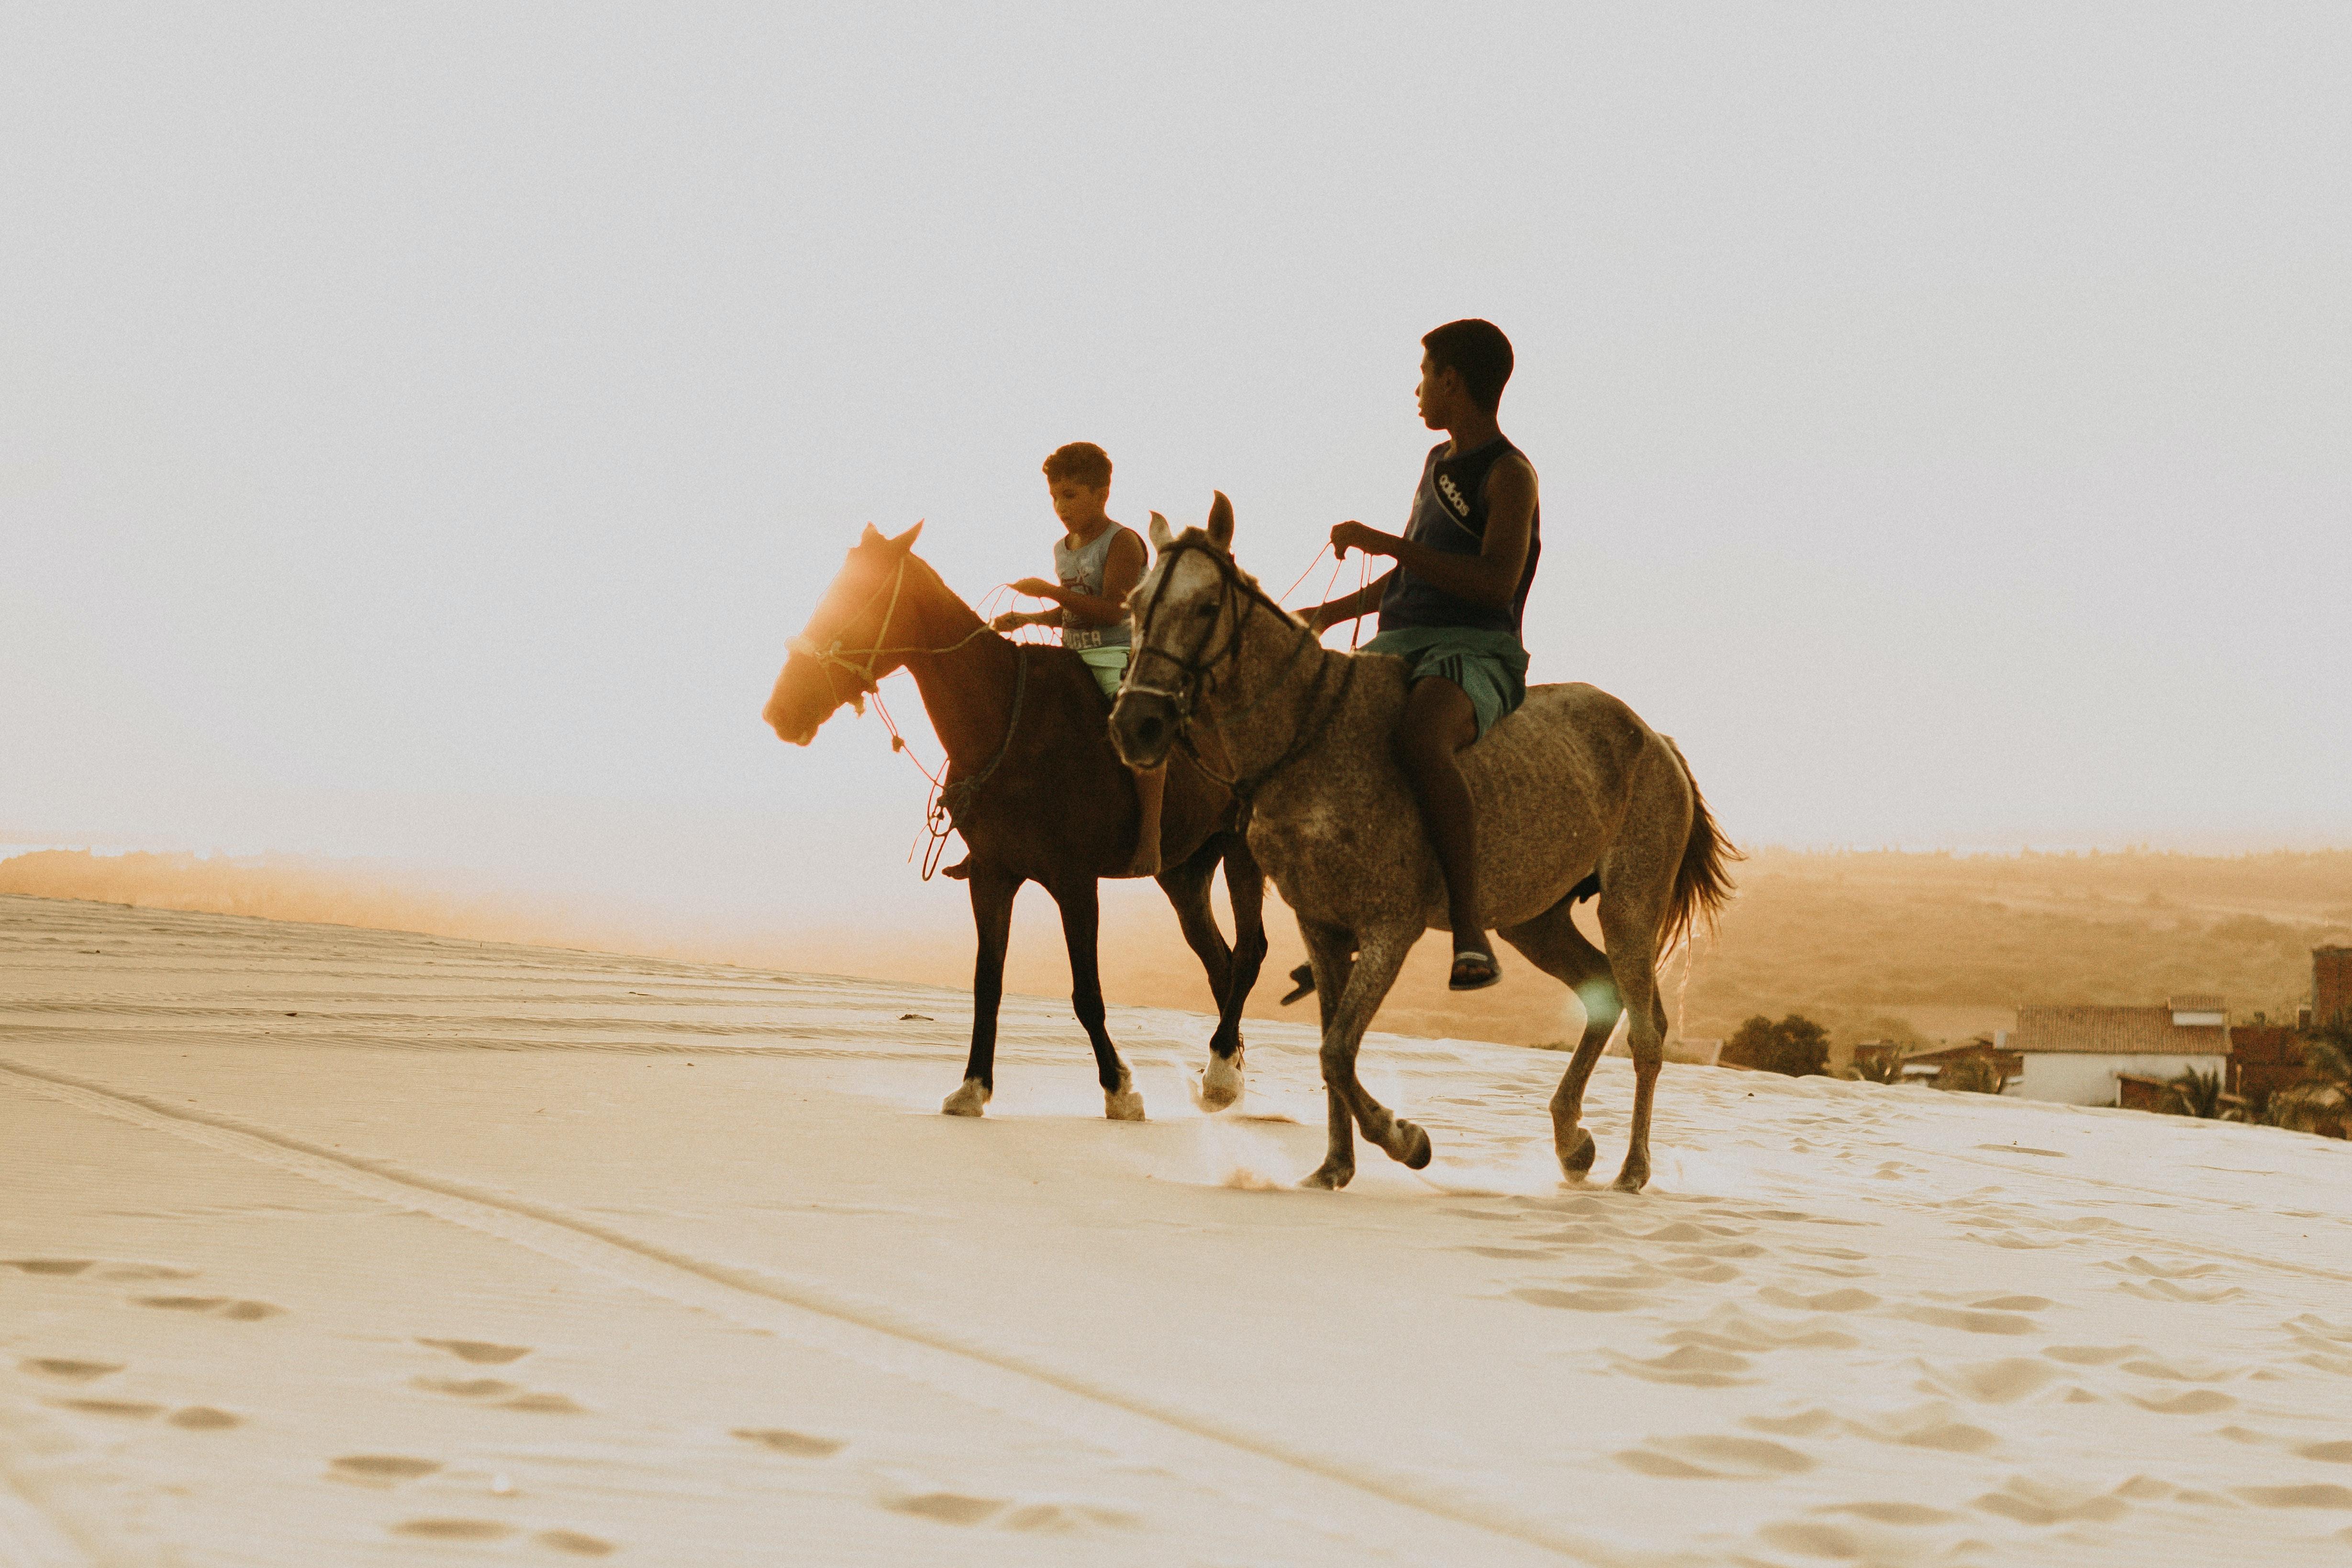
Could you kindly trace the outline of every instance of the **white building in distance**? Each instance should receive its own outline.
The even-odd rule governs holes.
[[[2110,1106],[2118,1103],[2118,1076],[2128,1073],[2169,1080],[2189,1068],[2226,1074],[2230,1048],[2227,1010],[2218,995],[2173,996],[2163,1007],[2026,1006],[2019,1009],[2016,1028],[1996,1036],[1996,1048],[2020,1056],[2024,1069],[2004,1087],[2009,1095],[2084,1105]]]

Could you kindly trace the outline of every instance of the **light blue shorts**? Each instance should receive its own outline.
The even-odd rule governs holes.
[[[1130,648],[1125,644],[1078,650],[1079,655],[1088,667],[1107,699],[1116,700],[1122,679],[1130,659]]]

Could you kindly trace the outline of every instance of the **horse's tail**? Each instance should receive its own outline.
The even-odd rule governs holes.
[[[1727,902],[1735,887],[1727,873],[1727,862],[1745,858],[1717,826],[1685,760],[1671,737],[1664,737],[1689,785],[1692,806],[1691,825],[1670,896],[1658,949],[1662,956],[1690,937],[1702,925],[1711,932],[1721,910]]]

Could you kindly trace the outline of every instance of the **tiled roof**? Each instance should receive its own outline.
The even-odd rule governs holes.
[[[2167,1006],[2172,1012],[2216,1012],[2224,1010],[2224,998],[2217,994],[2194,993],[2172,996],[2168,1000]]]
[[[2226,1055],[2229,1050],[2228,1030],[2221,1025],[2176,1026],[2172,1021],[2173,1007],[2029,1006],[2019,1008],[2017,1024],[2004,1043],[2011,1051],[2140,1054]]]

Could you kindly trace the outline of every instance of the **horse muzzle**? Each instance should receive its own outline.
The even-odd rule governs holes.
[[[1161,694],[1130,689],[1121,694],[1110,717],[1111,740],[1123,761],[1131,766],[1147,769],[1164,763],[1176,737],[1180,723],[1174,702]]]

